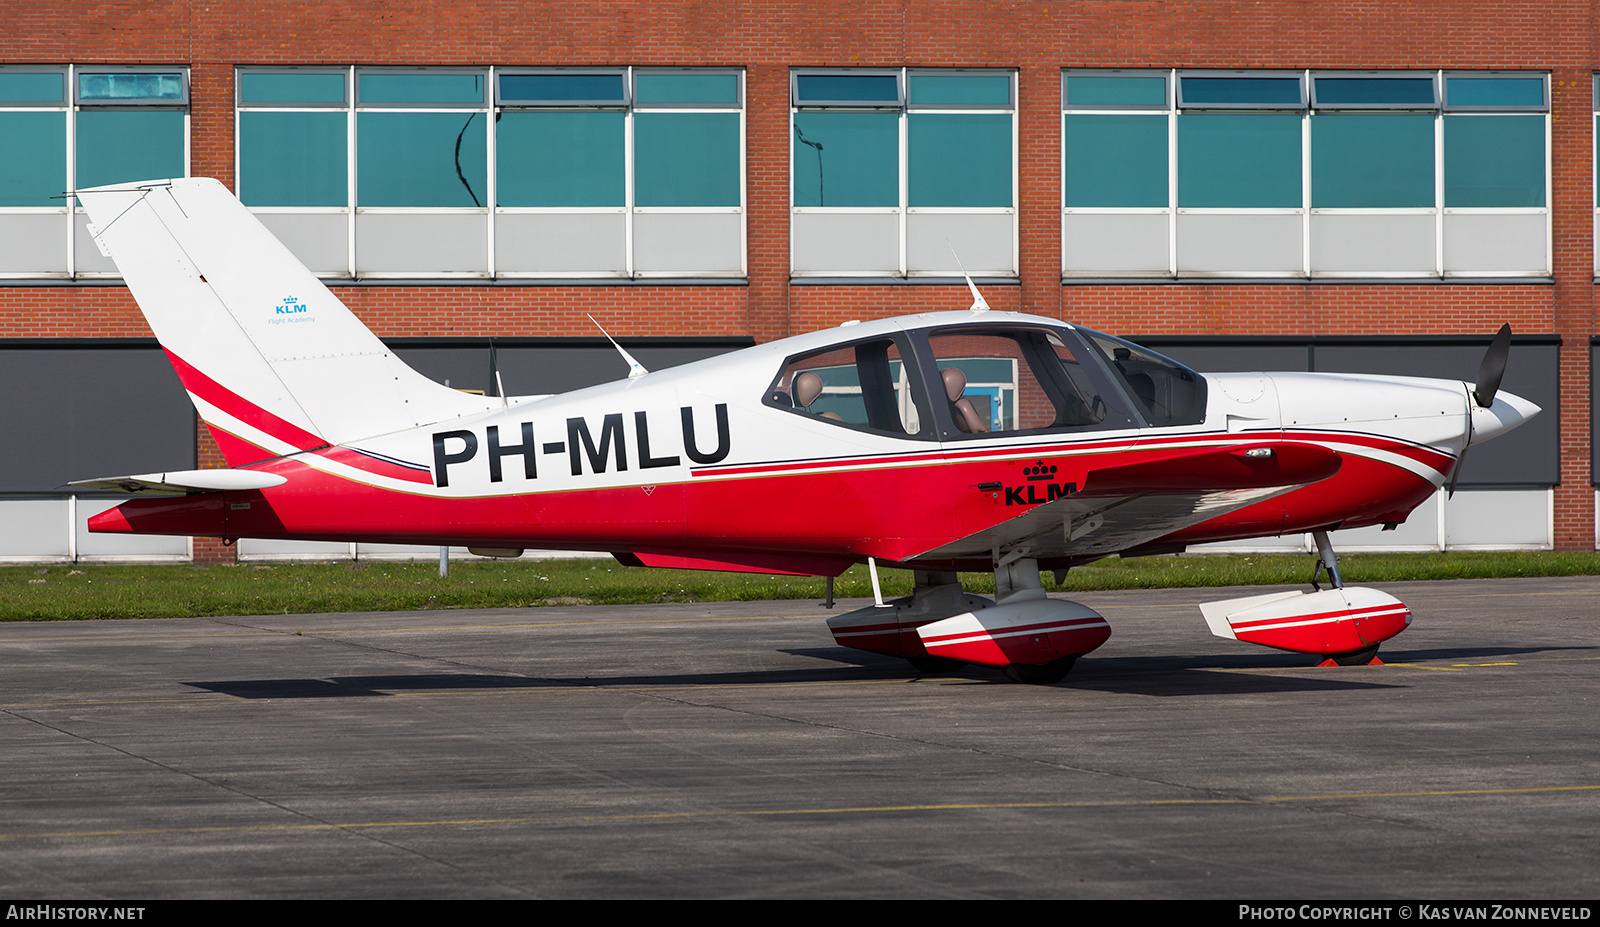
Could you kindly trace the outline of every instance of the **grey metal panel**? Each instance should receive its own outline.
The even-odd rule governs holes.
[[[791,212],[793,270],[798,273],[834,273],[873,272],[896,275],[899,271],[900,239],[899,216],[895,214],[851,214]]]
[[[256,216],[305,266],[320,275],[349,276],[349,217],[345,214],[314,213],[310,214],[268,213]]]
[[[1447,213],[1444,217],[1444,272],[1470,275],[1504,273],[1548,274],[1550,267],[1546,246],[1547,217],[1542,214],[1471,214]]]
[[[634,217],[634,268],[636,272],[693,274],[700,272],[739,273],[743,268],[743,216],[737,213],[677,213],[638,213]]]
[[[626,378],[628,368],[615,349],[608,345],[545,346],[514,346],[497,348],[498,366],[507,391],[511,396],[561,392]],[[727,348],[687,346],[654,347],[629,343],[624,346],[648,369],[654,371],[725,353]],[[765,387],[765,383],[752,385],[758,394]]]
[[[58,215],[24,214],[0,215],[0,274],[65,274],[67,270],[66,249],[67,215],[63,213]]]
[[[1600,386],[1600,345],[1590,344],[1591,369],[1590,374],[1590,407],[1591,429],[1590,434],[1591,480],[1595,485],[1600,486],[1600,458],[1596,457],[1597,438],[1600,434],[1600,391],[1596,391]],[[1599,504],[1596,510],[1600,510]]]
[[[1170,216],[1162,214],[1110,215],[1074,213],[1063,215],[1063,272],[1077,274],[1103,274],[1134,273],[1165,274],[1170,272]]]
[[[1519,490],[1460,490],[1447,506],[1445,515],[1446,543],[1449,548],[1477,547],[1550,549],[1553,545],[1551,534],[1551,494],[1545,489]]]
[[[1435,493],[1413,511],[1407,520],[1394,530],[1385,532],[1381,525],[1331,532],[1329,536],[1338,552],[1397,550],[1434,551],[1442,549],[1439,523],[1441,494]]]
[[[1297,214],[1242,215],[1180,213],[1177,218],[1178,268],[1180,272],[1228,274],[1233,273],[1275,273],[1289,275],[1302,274],[1303,219]]]
[[[439,383],[461,390],[477,391],[488,394],[494,394],[489,348],[485,347],[461,347],[430,346],[426,347],[394,347],[394,354],[412,368]]]
[[[1135,336],[1134,341],[1171,358],[1201,373],[1245,372],[1254,371],[1309,371],[1309,348],[1305,345],[1259,344],[1186,344],[1176,341],[1168,343],[1158,338],[1141,341]]]
[[[64,558],[70,557],[69,500],[65,498],[49,499],[0,499],[0,560],[43,558]]]
[[[74,214],[74,229],[73,244],[75,267],[75,272],[79,274],[93,273],[112,274],[118,273],[113,259],[102,255],[84,227],[88,224],[87,214]]]
[[[909,273],[937,272],[949,275],[960,274],[962,264],[969,274],[989,276],[1013,276],[1017,274],[1013,216],[1009,214],[946,214],[912,211],[907,216],[907,264]]]
[[[397,213],[358,213],[356,220],[356,260],[358,273],[383,273],[424,275],[442,272],[487,272],[487,220],[483,214]]]
[[[549,214],[502,213],[495,216],[495,256],[497,273],[565,273],[575,275],[621,275],[627,273],[626,216],[620,212],[609,213]]]
[[[45,492],[63,489],[69,480],[196,467],[195,412],[166,358],[156,345],[102,348],[0,345],[0,397],[0,433],[8,436],[7,449],[0,456],[0,492]]]
[[[88,519],[127,500],[120,498],[78,498],[76,510],[75,537],[78,558],[153,559],[187,559],[190,553],[189,538],[185,536],[114,534],[89,533],[87,526]]]
[[[1555,484],[1560,481],[1559,438],[1559,346],[1547,344],[1513,344],[1501,388],[1538,404],[1544,412],[1511,434],[1469,449],[1459,485],[1499,484],[1504,485]],[[1321,372],[1368,373],[1473,380],[1487,345],[1439,345],[1420,342],[1412,345],[1316,345],[1314,367]]]
[[[1435,215],[1317,214],[1311,215],[1311,268],[1314,273],[1404,272],[1421,276],[1436,274],[1437,240]]]
[[[275,559],[327,560],[352,558],[351,544],[347,542],[319,541],[296,541],[241,538],[237,544],[237,555],[240,560]]]

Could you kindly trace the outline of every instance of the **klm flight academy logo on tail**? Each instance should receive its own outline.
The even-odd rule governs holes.
[[[1056,482],[1055,478],[1058,468],[1053,465],[1045,465],[1041,460],[1030,466],[1024,467],[1023,472],[1026,482],[1022,485],[1005,487],[1005,502],[1006,506],[1021,505],[1035,505],[1056,500],[1075,493],[1079,490],[1076,482]],[[1042,484],[1044,496],[1039,495]]]
[[[268,320],[270,324],[298,323],[315,321],[315,317],[310,314],[308,305],[300,301],[298,297],[288,296],[279,301],[274,308],[273,317]]]

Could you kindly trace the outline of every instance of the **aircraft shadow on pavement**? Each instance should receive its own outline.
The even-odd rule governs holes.
[[[886,658],[880,666],[864,660],[859,671],[850,672],[836,665],[811,668],[708,673],[662,673],[634,675],[588,675],[572,677],[551,677],[462,674],[423,674],[344,677],[192,681],[183,684],[196,688],[245,699],[301,699],[385,696],[411,692],[465,690],[648,686],[695,686],[823,682],[847,679],[903,677],[914,674],[906,663]]]
[[[924,677],[900,659],[843,648],[785,648],[779,653],[822,661],[822,665],[788,669],[550,677],[479,674],[404,674],[315,678],[254,679],[186,682],[191,687],[247,699],[335,698],[380,696],[427,691],[591,687],[779,684]],[[1143,657],[1086,658],[1057,687],[1171,697],[1175,696],[1399,688],[1409,685],[1396,677],[1359,677],[1364,667],[1316,669],[1303,654],[1248,653]],[[1471,647],[1389,651],[1381,654],[1387,663],[1443,662],[1508,658],[1533,654],[1600,649],[1583,646]],[[1014,685],[993,667],[967,666],[954,673],[934,677],[957,683]],[[1283,670],[1316,670],[1308,675],[1282,675]]]

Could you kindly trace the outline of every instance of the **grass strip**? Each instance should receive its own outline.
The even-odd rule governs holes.
[[[0,566],[0,621],[193,617],[232,615],[675,602],[821,599],[825,582],[819,578],[622,567],[609,559],[530,561],[453,561],[445,579],[432,561],[292,562],[197,565],[68,564]],[[1306,584],[1314,563],[1308,555],[1182,555],[1129,559],[1112,558],[1072,570],[1059,587],[1047,572],[1044,587],[1063,591],[1216,586]],[[1349,585],[1413,580],[1584,575],[1600,575],[1600,552],[1454,552],[1406,554],[1353,554],[1341,557],[1341,573]],[[838,598],[870,597],[871,589],[865,568],[858,565],[836,580]],[[885,596],[910,595],[910,571],[882,570]],[[992,574],[962,574],[969,592],[993,594]]]

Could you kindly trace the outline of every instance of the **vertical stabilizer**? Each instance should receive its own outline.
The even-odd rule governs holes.
[[[88,212],[95,241],[111,255],[202,417],[217,435],[230,464],[331,444],[337,445],[489,409],[488,400],[444,387],[415,372],[396,357],[219,182],[203,177],[85,189],[75,194]]]

